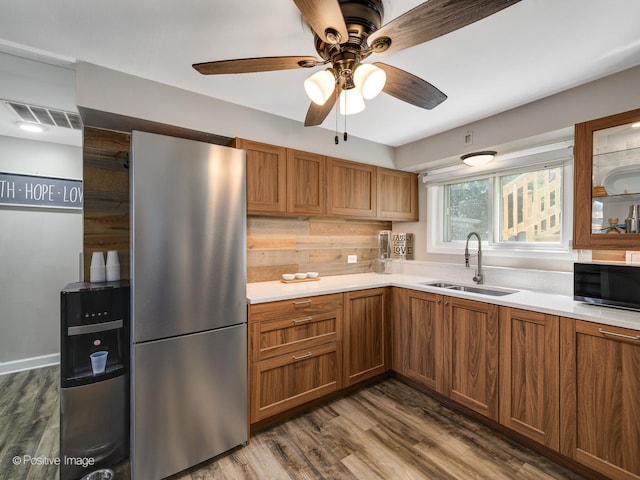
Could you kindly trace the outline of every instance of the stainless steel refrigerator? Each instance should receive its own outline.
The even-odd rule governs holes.
[[[172,475],[246,442],[247,434],[246,220],[244,151],[194,141],[134,131],[131,149],[131,340],[131,461],[132,479],[153,480]]]

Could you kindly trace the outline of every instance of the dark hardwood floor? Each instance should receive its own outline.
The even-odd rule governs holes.
[[[582,477],[523,447],[394,379],[389,379],[339,399],[256,434],[247,447],[238,449],[182,474],[174,476],[171,480],[240,479],[276,479],[280,480],[319,479],[397,480],[410,479],[569,479],[578,480]],[[58,479],[57,467],[38,465],[13,465],[13,457],[26,455],[54,458],[58,456],[59,409],[58,398],[59,375],[57,366],[0,376],[0,480]],[[119,468],[119,478],[128,477],[128,468]]]

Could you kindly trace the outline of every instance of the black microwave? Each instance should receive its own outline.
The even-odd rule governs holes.
[[[574,263],[574,300],[599,305],[640,310],[640,266],[587,263]]]

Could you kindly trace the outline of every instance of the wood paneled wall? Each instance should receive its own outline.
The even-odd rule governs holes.
[[[279,280],[283,273],[317,271],[323,276],[374,271],[377,251],[377,231],[391,229],[391,222],[334,218],[285,218],[249,216],[247,222],[247,282]],[[347,255],[358,255],[358,262],[354,264],[347,264]]]
[[[89,127],[85,127],[83,137],[83,183],[84,205],[84,238],[83,242],[84,264],[84,279],[89,282],[89,269],[93,252],[102,250],[105,254],[109,250],[117,250],[121,268],[121,279],[129,279],[129,168],[130,134]]]

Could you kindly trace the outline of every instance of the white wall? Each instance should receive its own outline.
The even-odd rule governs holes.
[[[393,168],[395,148],[353,137],[346,142],[340,142],[339,147],[334,144],[334,133],[325,129],[304,127],[302,123],[166,85],[84,62],[78,62],[76,69],[76,102],[78,106],[132,117],[229,137],[239,137],[351,160]]]
[[[640,67],[636,67],[574,88],[464,126],[404,145],[397,149],[395,161],[396,168],[411,171],[418,171],[427,168],[435,163],[450,163],[458,161],[461,155],[468,152],[493,148],[503,154],[503,149],[494,147],[504,146],[508,149],[511,142],[521,143],[525,139],[538,137],[542,138],[550,132],[555,132],[585,121],[621,112],[640,108]],[[473,145],[465,147],[463,141],[465,134],[470,129],[473,133]]]
[[[79,255],[82,250],[82,210],[70,210],[0,206],[0,374],[8,372],[57,362],[59,357],[60,303],[60,290],[69,282],[77,281],[79,277]],[[4,172],[65,178],[82,179],[82,152],[78,147],[0,136],[0,171]]]

